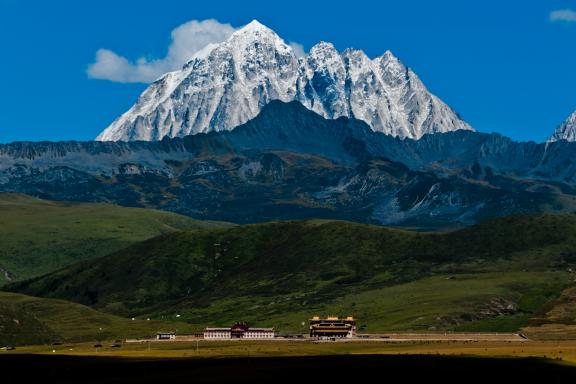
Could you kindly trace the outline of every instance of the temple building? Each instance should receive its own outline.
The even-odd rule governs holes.
[[[273,328],[250,328],[246,323],[238,323],[229,328],[205,328],[203,335],[204,339],[273,339],[275,336],[275,332]]]
[[[338,317],[329,317],[322,319],[316,316],[309,320],[310,326],[310,337],[315,338],[350,338],[355,336],[356,330],[356,322],[353,317],[340,318]]]

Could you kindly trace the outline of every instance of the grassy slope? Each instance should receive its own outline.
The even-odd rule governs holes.
[[[102,313],[85,306],[60,300],[38,298],[12,293],[0,292],[0,346],[6,345],[39,344],[57,342],[74,342],[98,340],[108,340],[118,338],[151,336],[158,331],[177,330],[185,332],[191,328],[183,323],[171,323],[155,321],[138,320],[134,321],[107,314]]]
[[[173,233],[145,241],[102,259],[80,263],[42,278],[11,286],[15,290],[34,295],[63,298],[121,315],[148,314],[171,317],[176,313],[199,325],[214,324],[224,325],[237,320],[248,320],[254,323],[274,325],[283,330],[299,330],[301,321],[314,314],[350,314],[359,316],[367,331],[406,329],[514,330],[521,326],[547,302],[557,297],[573,278],[567,270],[576,260],[576,215],[531,215],[505,218],[451,233],[424,234],[351,223],[319,221],[272,223],[206,231]]]
[[[0,194],[0,284],[7,281],[6,275],[19,280],[50,272],[78,261],[106,255],[129,245],[158,235],[183,229],[206,228],[217,227],[220,223],[196,221],[180,215],[161,211],[122,207],[106,204],[85,204],[54,202],[16,194]]]
[[[222,300],[209,307],[193,308],[183,311],[186,317],[205,323],[218,319],[224,324],[242,318],[255,323],[274,326],[282,330],[296,330],[312,315],[324,315],[357,316],[361,330],[366,332],[444,329],[459,331],[514,331],[523,326],[538,307],[556,295],[566,282],[566,274],[557,272],[503,272],[432,276],[403,284],[346,294],[330,301],[307,305],[285,298],[280,302],[275,298],[245,296],[228,300]],[[517,308],[509,313],[502,310],[500,302],[514,304]]]
[[[540,309],[538,315],[531,319],[525,331],[533,338],[540,339],[576,339],[576,286],[572,285],[564,290],[558,298],[548,303]]]

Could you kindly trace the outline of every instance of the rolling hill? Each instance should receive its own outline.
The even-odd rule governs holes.
[[[85,306],[60,300],[38,298],[12,293],[0,292],[0,346],[9,345],[38,344],[62,342],[102,341],[107,340],[151,336],[160,331],[178,330],[182,332],[190,331],[190,327],[184,323],[138,320],[132,320],[102,313]]]
[[[268,223],[202,231],[169,233],[134,245],[103,258],[82,262],[45,276],[7,286],[9,290],[37,296],[65,299],[90,306],[105,312],[126,316],[139,315],[166,316],[181,313],[183,319],[200,326],[210,324],[226,324],[239,320],[275,326],[282,330],[300,330],[302,321],[315,314],[353,314],[361,319],[363,329],[368,331],[414,329],[493,330],[514,330],[524,325],[572,283],[573,275],[569,270],[576,261],[576,215],[524,215],[502,218],[450,233],[421,233],[339,221],[300,221]]]
[[[99,257],[118,250],[132,244],[159,235],[185,229],[213,228],[226,223],[197,221],[177,214],[147,209],[126,208],[108,204],[86,204],[48,201],[20,194],[0,193],[0,284],[11,281],[24,279],[50,272],[78,261]]]

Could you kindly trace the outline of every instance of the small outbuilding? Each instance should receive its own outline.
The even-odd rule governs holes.
[[[176,334],[173,332],[158,332],[156,335],[156,339],[159,340],[173,340],[176,338]]]

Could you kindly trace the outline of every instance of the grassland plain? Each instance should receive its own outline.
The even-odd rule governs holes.
[[[0,193],[0,284],[13,280],[19,280],[48,273],[81,260],[100,257],[135,243],[158,235],[186,229],[213,228],[226,223],[198,221],[173,213],[147,209],[121,207],[109,204],[86,204],[48,201],[18,194]]]
[[[523,341],[519,342],[505,341],[361,341],[327,342],[285,341],[214,341],[199,340],[192,342],[160,342],[124,343],[121,348],[112,348],[109,343],[104,343],[102,347],[96,349],[92,343],[68,343],[57,346],[47,345],[37,345],[20,347],[15,350],[1,353],[34,354],[54,354],[76,356],[97,356],[139,358],[183,358],[272,357],[338,355],[398,354],[403,355],[430,355],[496,357],[532,357],[553,359],[576,365],[576,341]]]
[[[102,313],[85,306],[61,300],[37,298],[13,293],[0,292],[0,346],[10,345],[45,344],[82,341],[101,342],[105,340],[112,340],[108,344],[114,344],[113,340],[133,337],[149,337],[160,331],[176,331],[184,333],[191,331],[191,327],[185,323],[171,323],[155,321],[148,321],[144,319],[132,320]]]
[[[284,332],[303,332],[303,323],[312,315],[354,315],[359,317],[361,331],[414,330],[443,329],[447,330],[512,331],[528,324],[560,296],[561,292],[574,284],[573,266],[576,261],[576,215],[523,215],[499,219],[450,233],[422,233],[337,221],[307,221],[279,222],[201,231],[171,233],[148,240],[99,259],[82,262],[45,276],[10,285],[6,289],[32,295],[64,299],[83,304],[105,312],[125,316],[149,316],[156,319],[175,319],[176,313],[199,329],[206,325],[224,325],[243,320],[253,324],[274,326]]]

